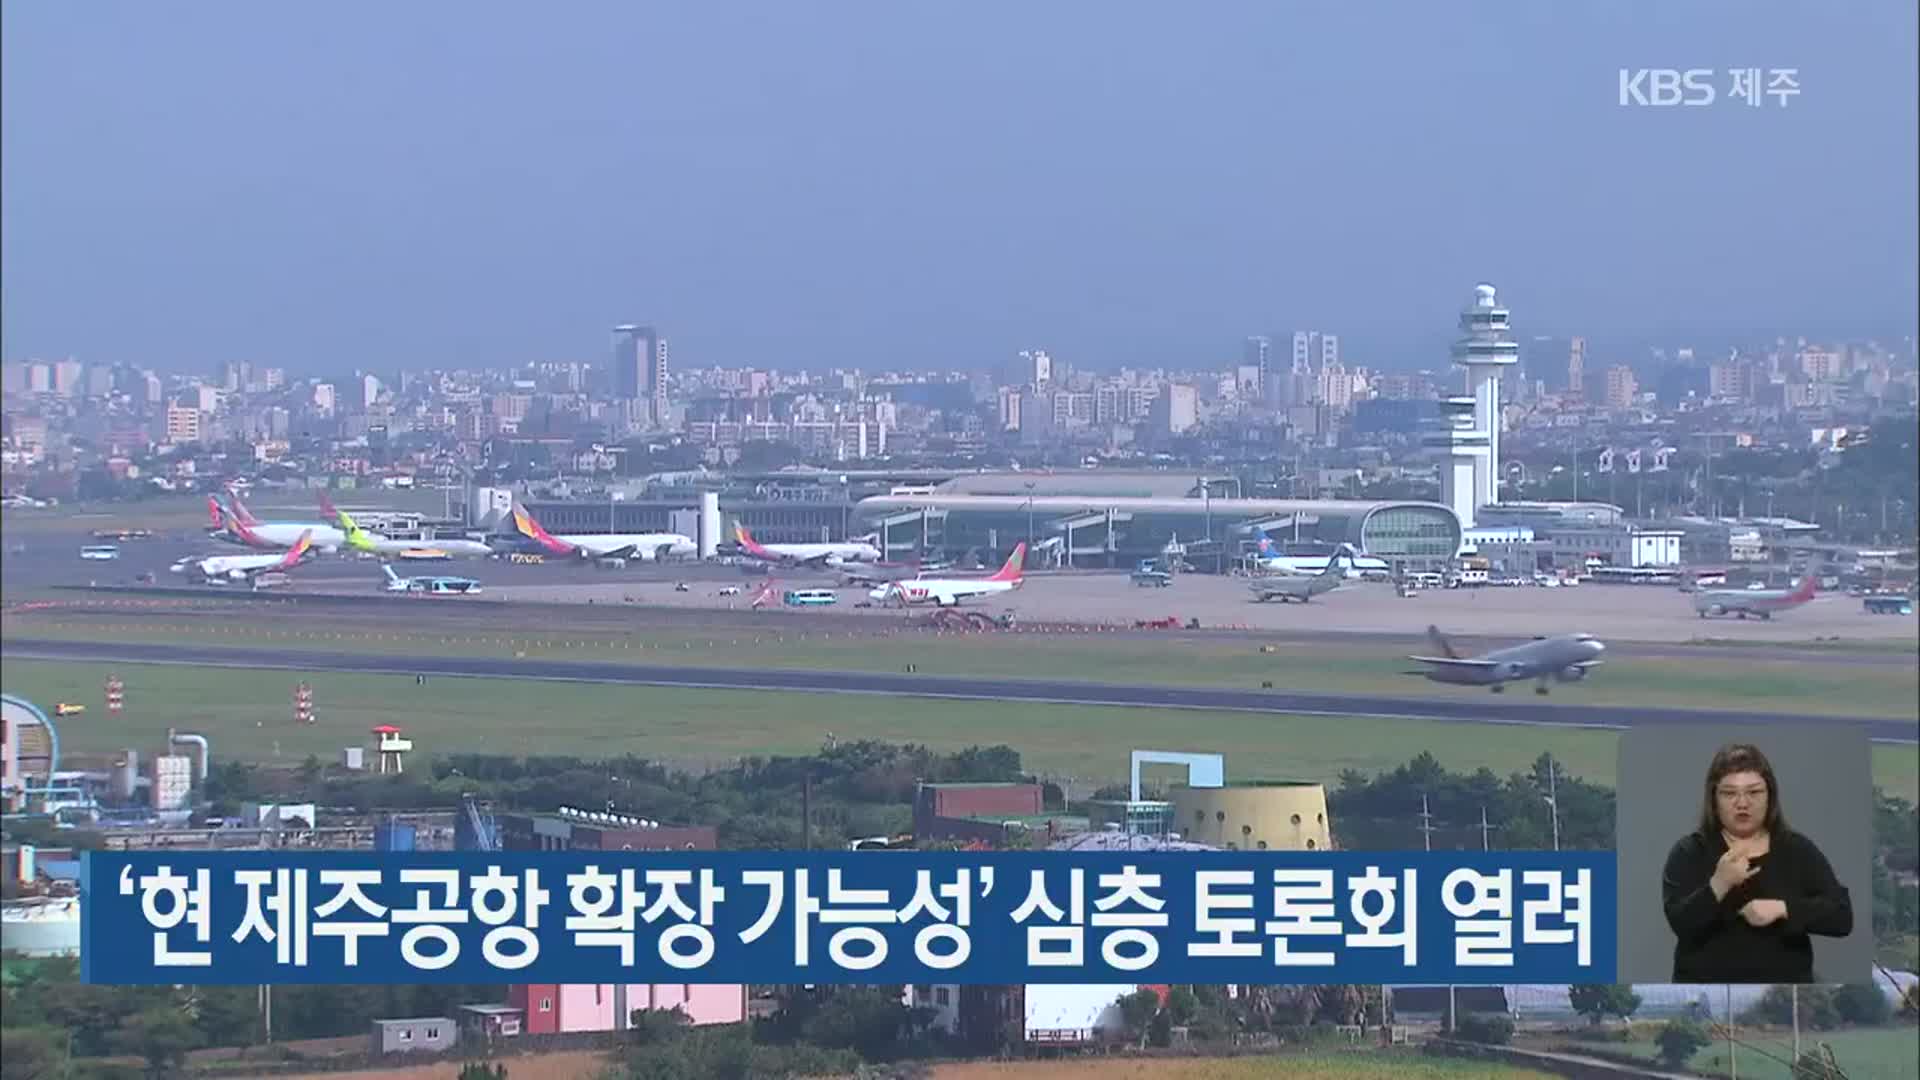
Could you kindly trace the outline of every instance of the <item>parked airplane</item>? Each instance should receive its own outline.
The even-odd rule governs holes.
[[[1502,692],[1507,682],[1537,679],[1536,694],[1548,694],[1549,679],[1574,683],[1585,678],[1592,668],[1603,662],[1598,658],[1606,646],[1592,635],[1582,633],[1539,638],[1521,645],[1494,650],[1475,657],[1462,657],[1437,627],[1429,626],[1427,634],[1442,655],[1409,657],[1430,667],[1419,673],[1432,681],[1458,685],[1487,686],[1495,693]]]
[[[697,554],[698,546],[692,539],[676,533],[605,534],[555,535],[549,533],[523,508],[516,505],[511,512],[515,527],[521,534],[551,553],[558,555],[572,555],[604,565],[620,566],[630,559],[652,561],[666,557]]]
[[[232,534],[244,545],[261,549],[287,549],[305,535],[310,535],[313,547],[327,554],[336,553],[345,543],[345,533],[339,528],[320,522],[261,521],[244,506],[238,495],[229,491],[228,504],[232,512],[229,516]]]
[[[1334,556],[1306,555],[1284,555],[1267,534],[1260,533],[1257,564],[1270,573],[1312,577],[1319,574],[1332,562]],[[1353,552],[1350,546],[1342,545],[1341,550],[1347,553],[1347,577],[1359,578],[1367,574],[1387,574],[1392,570],[1384,560],[1373,556],[1362,556]]]
[[[1793,609],[1814,599],[1818,582],[1817,574],[1808,573],[1794,589],[1709,590],[1694,592],[1692,605],[1700,618],[1732,614],[1743,620],[1750,614],[1763,620],[1769,620],[1774,613]]]
[[[390,565],[382,563],[387,579],[385,590],[389,592],[412,593],[422,593],[430,595],[474,595],[482,592],[482,583],[471,578],[438,576],[424,577],[400,577]]]
[[[875,545],[864,540],[839,543],[795,543],[761,544],[755,541],[744,526],[736,524],[734,531],[737,543],[747,554],[766,562],[785,565],[839,568],[836,564],[851,563],[876,563],[881,561],[881,553]]]
[[[901,606],[931,603],[938,607],[955,607],[965,598],[1005,592],[1020,588],[1023,582],[1022,566],[1027,550],[1026,542],[1017,545],[1006,563],[995,573],[987,577],[954,579],[920,578],[893,582],[869,592],[870,600]]]
[[[1341,565],[1343,560],[1351,563],[1352,555],[1349,546],[1343,545],[1328,559],[1324,568],[1318,573],[1310,576],[1284,575],[1252,582],[1249,586],[1255,602],[1264,602],[1274,599],[1307,603],[1315,596],[1338,588],[1346,578]]]
[[[287,571],[296,566],[314,550],[311,534],[303,534],[293,546],[283,554],[237,555],[216,555],[197,560],[191,558],[183,559],[171,566],[171,572],[186,574],[206,584],[219,585],[229,582],[248,581],[260,575]]]
[[[952,564],[944,559],[919,559],[905,562],[856,562],[840,560],[829,560],[828,566],[842,574],[844,584],[848,586],[866,585],[879,586],[892,582],[909,580],[949,570]]]
[[[365,531],[345,512],[333,507],[323,496],[323,509],[330,513],[344,531],[346,546],[354,550],[374,554],[381,557],[408,560],[445,560],[457,557],[480,558],[493,554],[493,549],[483,542],[469,539],[437,539],[429,541],[398,540]]]

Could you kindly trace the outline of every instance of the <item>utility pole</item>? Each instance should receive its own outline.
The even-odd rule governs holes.
[[[1790,984],[1791,1017],[1793,1048],[1793,1055],[1792,1059],[1797,1069],[1801,1053],[1801,1037],[1798,1008],[1797,984]]]
[[[1434,829],[1427,794],[1422,794],[1422,809],[1419,816],[1422,822],[1420,829],[1423,834],[1423,851],[1431,852],[1431,836]],[[1445,1022],[1445,1029],[1448,1034],[1452,1034],[1456,1028],[1457,1018],[1457,1011],[1455,985],[1450,983],[1448,987],[1448,1001]]]
[[[1727,1004],[1727,1021],[1726,1026],[1729,1055],[1730,1080],[1738,1080],[1737,1053],[1737,1043],[1734,1033],[1734,1019],[1731,994],[1731,988],[1729,984],[1726,988]]]
[[[1554,760],[1550,754],[1548,758],[1549,778],[1549,793],[1545,800],[1549,803],[1552,824],[1553,851],[1560,851],[1560,834],[1558,818],[1556,772]]]
[[[1488,822],[1484,805],[1480,806],[1480,823],[1479,827],[1482,835],[1483,845],[1483,852],[1490,851],[1490,847],[1489,836],[1491,827]]]

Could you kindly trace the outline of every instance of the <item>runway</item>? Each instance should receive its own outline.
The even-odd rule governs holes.
[[[1843,724],[1861,729],[1874,741],[1912,744],[1920,740],[1916,721],[1850,717],[1811,717],[1688,709],[1577,705],[1534,700],[1504,700],[1489,693],[1437,687],[1426,697],[1101,684],[1048,680],[986,679],[924,675],[765,669],[726,669],[679,666],[453,657],[413,657],[190,645],[9,639],[4,646],[5,659],[172,664],[203,667],[260,668],[351,673],[491,677],[660,687],[862,694],[1009,702],[1242,711],[1337,717],[1411,718],[1451,722],[1618,730],[1630,727],[1730,722]],[[1516,685],[1517,697],[1532,698],[1524,686]]]

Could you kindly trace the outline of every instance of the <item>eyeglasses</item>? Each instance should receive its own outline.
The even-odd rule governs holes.
[[[1722,787],[1717,789],[1716,793],[1719,799],[1731,802],[1737,802],[1744,798],[1749,801],[1764,799],[1767,794],[1767,789],[1763,786],[1754,788],[1740,789]]]

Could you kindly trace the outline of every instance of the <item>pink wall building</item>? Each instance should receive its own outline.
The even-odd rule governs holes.
[[[543,1034],[610,1030],[628,1025],[616,1022],[617,995],[614,984],[520,984],[509,987],[508,1005],[523,1010],[526,1034]],[[708,985],[676,984],[628,984],[624,1001],[627,1013],[642,1009],[670,1010],[677,1007],[688,1014],[695,1026],[743,1022],[747,1015],[747,986],[740,984]]]

